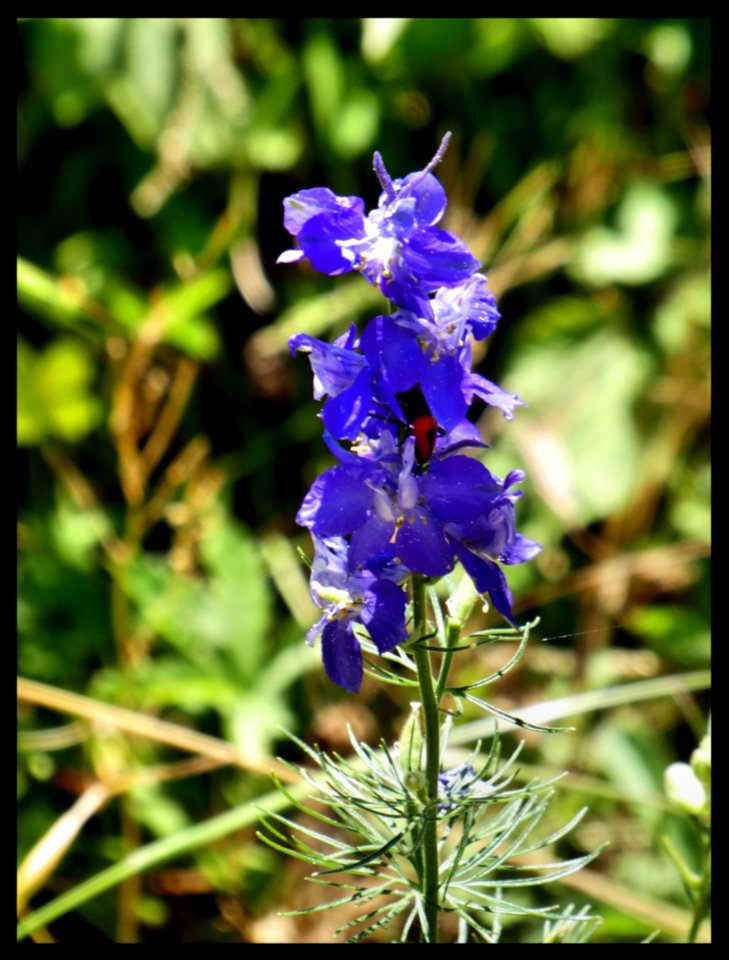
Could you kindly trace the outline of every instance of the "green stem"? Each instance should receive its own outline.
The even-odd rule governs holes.
[[[694,915],[688,938],[688,943],[695,943],[700,924],[707,914],[710,906],[711,882],[711,849],[709,833],[707,829],[703,832],[702,843],[702,855],[703,861],[701,878],[693,905]]]
[[[423,889],[427,927],[427,942],[438,943],[438,888],[439,874],[437,824],[438,780],[440,757],[438,704],[435,694],[429,652],[417,645],[419,640],[427,635],[427,623],[425,593],[425,579],[419,576],[413,576],[413,607],[414,623],[413,638],[415,645],[412,652],[416,663],[422,701],[426,756],[426,819],[423,842]]]

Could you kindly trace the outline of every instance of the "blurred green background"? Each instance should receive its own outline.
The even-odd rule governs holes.
[[[310,548],[293,517],[311,481],[331,460],[321,440],[307,362],[289,358],[286,339],[299,330],[328,339],[378,311],[379,296],[359,277],[329,278],[274,262],[290,241],[282,226],[282,199],[295,190],[321,185],[377,203],[371,153],[378,148],[393,178],[423,168],[447,129],[454,137],[438,174],[450,195],[445,226],[463,237],[483,263],[503,316],[499,328],[476,359],[480,371],[529,402],[513,423],[481,416],[491,470],[527,469],[519,528],[545,545],[537,561],[509,571],[521,621],[540,615],[539,639],[494,695],[503,709],[652,678],[697,675],[709,662],[709,234],[710,210],[709,26],[707,19],[60,19],[19,20],[18,433],[19,673],[28,680],[19,696],[19,862],[46,836],[21,875],[21,907],[37,909],[143,847],[269,794],[267,771],[277,754],[297,758],[278,729],[343,750],[348,722],[368,741],[396,737],[407,703],[368,680],[358,699],[333,688],[302,636],[315,616],[296,547]],[[604,918],[598,940],[682,939],[688,906],[680,881],[659,843],[667,832],[691,863],[698,848],[689,824],[669,811],[660,794],[663,768],[688,756],[707,725],[707,696],[676,680],[670,694],[572,718],[576,734],[528,738],[525,771],[574,771],[559,789],[556,815],[565,819],[586,802],[591,810],[570,841],[579,852],[611,840],[580,888],[549,890],[545,902],[590,901]],[[315,902],[320,891],[302,883],[303,869],[258,845],[251,822],[130,876],[34,932],[35,939],[194,942],[289,942],[331,939],[332,917],[281,918],[277,912]],[[469,677],[493,666],[485,653],[466,665]],[[58,841],[58,817],[72,814],[71,835]],[[521,920],[507,932],[513,941],[532,937]],[[234,763],[210,745],[224,741],[236,747]],[[129,711],[124,722],[105,713],[108,703]]]

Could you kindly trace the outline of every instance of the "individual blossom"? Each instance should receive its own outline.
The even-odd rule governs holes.
[[[478,271],[479,264],[462,240],[437,226],[445,212],[447,201],[445,191],[431,171],[441,160],[449,138],[447,134],[433,159],[424,170],[392,181],[378,152],[374,156],[374,168],[383,189],[376,209],[365,215],[363,201],[356,197],[339,197],[327,188],[306,189],[284,200],[284,224],[289,233],[297,239],[300,248],[283,252],[277,262],[290,263],[307,257],[315,269],[330,276],[358,270],[390,300],[427,318],[433,317],[429,295],[440,288],[456,285]]]
[[[381,395],[392,405],[392,397],[418,386],[434,418],[446,430],[452,429],[464,419],[475,397],[500,409],[506,419],[513,419],[515,409],[525,404],[514,394],[510,394],[471,370],[472,362],[470,344],[450,322],[439,317],[439,304],[437,295],[433,302],[435,313],[433,321],[426,321],[409,311],[401,310],[390,316],[376,316],[365,328],[359,344],[372,370],[377,370]],[[340,406],[345,398],[339,398]]]
[[[395,581],[403,579],[408,572],[395,564],[383,564],[377,569],[352,569],[349,559],[349,544],[342,537],[314,538],[315,553],[311,571],[310,588],[313,600],[325,613],[308,632],[307,640],[310,644],[321,633],[322,657],[326,672],[333,682],[353,693],[359,692],[363,674],[363,660],[360,644],[354,632],[354,624],[361,624],[366,630],[380,653],[385,653],[407,638],[405,623],[406,595]]]
[[[339,440],[354,440],[369,417],[382,418],[390,414],[403,423],[409,420],[401,401],[402,395],[417,390],[422,396],[428,412],[443,430],[450,431],[464,420],[475,397],[501,410],[506,419],[512,419],[516,408],[524,404],[519,398],[471,370],[470,345],[446,315],[440,318],[439,294],[434,300],[435,316],[433,321],[425,321],[409,311],[400,310],[391,316],[377,316],[368,323],[358,341],[351,331],[332,345],[300,333],[289,340],[290,350],[308,353],[314,375],[314,394],[317,399],[327,396],[322,411],[322,418],[327,431]]]
[[[296,518],[317,537],[347,537],[350,541],[350,564],[364,568],[373,562],[401,564],[411,572],[435,578],[448,574],[459,559],[481,593],[488,594],[497,610],[513,623],[512,597],[498,563],[515,564],[531,558],[541,549],[538,544],[515,531],[514,505],[520,494],[508,490],[525,475],[515,470],[503,482],[494,476],[478,460],[445,450],[423,465],[417,463],[414,437],[409,437],[399,449],[390,433],[384,433],[360,455],[339,448],[340,464],[324,472],[312,485]]]

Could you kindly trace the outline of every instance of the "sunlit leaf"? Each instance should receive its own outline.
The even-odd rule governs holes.
[[[92,383],[95,376],[95,364],[90,354],[80,342],[68,339],[54,340],[42,353],[37,354],[25,343],[18,341],[18,443],[22,445],[36,444],[49,437],[56,437],[72,443],[80,440],[96,427],[102,417],[102,406],[99,398],[92,393]]]
[[[667,193],[656,183],[647,181],[635,183],[627,190],[618,208],[616,220],[617,230],[602,226],[592,228],[580,241],[572,266],[575,275],[591,284],[600,285],[611,283],[638,285],[654,280],[667,270],[672,261],[672,240],[677,218],[675,208]]]

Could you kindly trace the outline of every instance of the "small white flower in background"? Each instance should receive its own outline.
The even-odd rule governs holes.
[[[706,790],[694,771],[687,763],[677,762],[670,765],[664,772],[664,789],[669,800],[686,813],[697,815],[704,813],[708,801]]]

